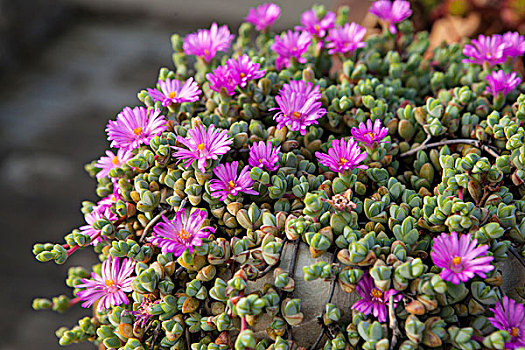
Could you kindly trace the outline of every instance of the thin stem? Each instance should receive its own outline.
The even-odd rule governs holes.
[[[68,307],[71,307],[80,302],[82,300],[78,297],[71,299],[68,304]]]
[[[483,150],[493,156],[498,158],[499,154],[489,146],[482,144],[479,140],[465,139],[454,139],[452,140],[446,140],[438,142],[433,143],[423,144],[415,148],[403,153],[398,156],[401,158],[406,157],[417,153],[418,151],[423,150],[430,148],[440,147],[440,146],[456,144],[465,144],[474,146],[479,148]]]
[[[72,255],[75,251],[79,249],[80,248],[77,244],[77,246],[75,246],[71,248],[68,250],[67,251],[67,255],[68,257]]]
[[[148,232],[152,227],[154,225],[160,220],[162,216],[166,214],[169,210],[170,209],[166,209],[162,211],[149,222],[144,229],[140,239],[139,238],[139,243],[142,243]]]
[[[509,249],[509,250],[515,258],[517,258],[521,265],[525,267],[525,259],[516,251],[514,247],[510,246]]]
[[[247,325],[246,316],[243,316],[241,320],[241,329],[240,331],[242,332],[247,329]]]
[[[153,336],[152,341],[150,345],[150,350],[153,350],[155,345],[155,343],[159,334],[160,328],[161,326],[161,322],[159,321],[153,333]]]
[[[388,313],[390,321],[389,322],[389,326],[392,330],[393,333],[391,342],[390,349],[394,349],[398,341],[398,337],[402,336],[402,334],[400,330],[399,329],[397,320],[394,309],[394,297],[392,294],[389,299],[389,302]]]
[[[288,271],[288,276],[291,278],[293,278],[295,274],[296,261],[297,259],[298,249],[300,244],[298,239],[292,242],[294,245],[294,250],[293,250],[289,268]]]

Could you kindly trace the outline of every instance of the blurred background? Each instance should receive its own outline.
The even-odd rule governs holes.
[[[251,0],[82,0],[0,0],[0,220],[3,242],[0,248],[0,350],[29,349],[36,347],[41,350],[60,348],[53,332],[62,325],[70,327],[90,311],[75,307],[61,316],[52,312],[33,312],[31,302],[34,297],[51,297],[61,294],[72,295],[64,283],[67,267],[81,265],[89,268],[95,260],[94,254],[88,250],[76,252],[64,266],[38,263],[30,252],[35,242],[62,242],[62,237],[84,222],[80,210],[81,200],[95,200],[95,183],[83,170],[83,164],[100,157],[107,147],[105,125],[125,106],[139,104],[135,94],[143,88],[155,85],[158,70],[162,67],[172,68],[170,38],[171,33],[187,34],[201,27],[208,27],[212,21],[228,24],[234,34],[249,8],[264,2]],[[416,26],[420,29],[432,29],[434,45],[444,40],[452,41],[484,31],[495,32],[506,29],[523,29],[525,14],[525,0],[467,0],[445,1],[417,0],[414,4]],[[333,9],[343,3],[351,7],[351,20],[373,26],[373,20],[366,16],[370,0],[277,0],[283,12],[273,29],[280,30],[293,27],[299,20],[301,13],[317,2]],[[78,344],[69,349],[93,349],[91,344]],[[518,9],[504,12],[511,5]]]

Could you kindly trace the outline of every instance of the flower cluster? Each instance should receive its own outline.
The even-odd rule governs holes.
[[[525,37],[516,32],[509,32],[503,35],[497,34],[491,36],[479,35],[478,39],[472,40],[472,44],[464,45],[463,54],[469,58],[462,60],[465,62],[482,65],[485,63],[491,66],[504,63],[509,57],[517,57],[525,54]]]
[[[127,350],[156,349],[244,350],[253,349],[513,349],[525,346],[525,308],[518,297],[525,298],[520,256],[525,255],[525,138],[525,93],[516,58],[525,53],[525,38],[517,33],[496,34],[464,44],[442,45],[429,53],[428,34],[415,33],[409,23],[399,24],[412,14],[408,1],[374,1],[370,11],[382,20],[383,32],[366,37],[366,29],[349,21],[346,7],[335,13],[318,6],[302,14],[300,25],[280,33],[271,32],[281,8],[269,3],[251,9],[235,40],[227,27],[214,25],[183,37],[172,36],[175,70],[161,69],[155,86],[138,93],[141,106],[124,108],[105,128],[111,149],[85,167],[97,183],[95,201],[83,201],[81,210],[87,223],[65,235],[62,244],[38,243],[32,249],[38,260],[64,264],[78,249],[94,249],[101,262],[88,271],[82,268],[69,268],[67,282],[74,295],[35,300],[34,308],[62,311],[78,303],[96,311],[77,325],[57,332],[61,346],[87,340],[105,348]]]
[[[260,64],[252,62],[249,56],[244,54],[236,59],[229,59],[225,66],[218,66],[213,72],[206,75],[207,80],[210,84],[210,87],[213,91],[220,92],[224,89],[225,93],[231,96],[235,94],[236,87],[244,88],[250,80],[259,79],[265,75],[265,70],[260,70]]]

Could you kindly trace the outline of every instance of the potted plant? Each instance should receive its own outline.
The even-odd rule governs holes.
[[[65,236],[62,244],[35,244],[36,259],[62,264],[78,249],[95,249],[101,262],[91,268],[71,267],[66,282],[74,295],[34,300],[34,308],[62,311],[76,304],[94,311],[74,326],[57,330],[60,345],[88,341],[108,349],[425,349],[429,348],[496,349],[525,347],[522,264],[525,238],[525,129],[525,99],[521,78],[512,71],[514,61],[525,53],[525,38],[517,33],[483,37],[464,45],[442,45],[426,55],[429,34],[413,32],[409,2],[379,0],[369,10],[383,22],[382,33],[365,37],[367,29],[347,21],[348,7],[333,13],[318,5],[302,15],[299,27],[276,35],[270,29],[281,13],[277,4],[265,4],[251,10],[235,38],[227,27],[215,24],[184,37],[172,36],[175,70],[161,68],[157,85],[139,92],[140,106],[124,108],[106,127],[111,150],[85,168],[97,182],[98,203],[84,202],[82,208],[87,223]]]

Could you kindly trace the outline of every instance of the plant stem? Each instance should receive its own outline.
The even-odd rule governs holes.
[[[247,329],[247,325],[246,316],[243,316],[241,320],[241,329],[240,331],[242,332]]]
[[[397,343],[398,339],[398,337],[402,336],[402,334],[399,329],[397,320],[394,309],[394,297],[392,294],[389,299],[389,302],[388,313],[390,321],[389,322],[389,326],[392,330],[393,333],[391,342],[390,349],[394,349]]]
[[[67,252],[68,257],[72,255],[75,251],[79,249],[79,248],[78,244],[77,246],[75,246],[69,249]]]
[[[142,234],[139,240],[139,243],[143,243],[142,242],[153,225],[155,225],[161,218],[164,215],[170,210],[166,209],[162,211],[150,221],[144,229]]]
[[[288,271],[288,276],[291,278],[293,278],[295,274],[296,261],[297,259],[298,250],[300,243],[298,239],[294,240],[296,241],[291,242],[294,246],[294,250],[293,250],[289,268]]]
[[[440,146],[456,144],[462,144],[471,145],[479,148],[483,150],[493,156],[498,157],[499,155],[494,149],[487,145],[482,144],[479,140],[467,139],[454,139],[452,140],[445,140],[438,142],[433,143],[423,144],[415,148],[403,153],[398,156],[401,158],[406,157],[417,153],[418,151],[423,150],[430,148],[440,147]]]
[[[68,304],[68,307],[71,307],[76,304],[80,302],[82,300],[78,297],[71,299]]]

